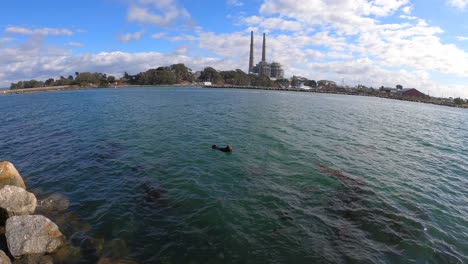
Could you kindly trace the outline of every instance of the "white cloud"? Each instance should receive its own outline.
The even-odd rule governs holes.
[[[388,76],[388,80],[400,80],[401,75],[406,77],[400,81],[415,85],[420,84],[422,79],[429,80],[432,72],[437,72],[441,74],[454,75],[460,78],[468,78],[468,69],[466,65],[468,58],[468,52],[452,44],[444,43],[439,35],[444,32],[441,28],[431,25],[424,20],[410,15],[412,7],[407,0],[377,1],[351,0],[334,1],[316,0],[302,3],[292,0],[265,0],[260,9],[260,15],[244,19],[245,24],[252,27],[262,28],[264,21],[273,19],[299,23],[304,28],[312,29],[308,32],[303,30],[292,30],[293,34],[271,36],[268,41],[271,54],[292,71],[301,71],[316,72],[312,67],[306,68],[300,65],[313,65],[329,71],[330,78],[342,79],[338,75],[356,74],[356,78],[365,79],[371,75],[376,82],[383,76]],[[379,73],[374,75],[363,72],[355,73],[349,62],[353,61],[360,65],[365,61],[358,58],[368,58],[372,63],[373,70],[369,67],[369,71]],[[379,17],[396,16],[398,10],[404,13],[399,17],[406,20],[401,23],[382,23]],[[393,69],[402,69],[409,74],[403,74],[399,71]],[[332,69],[342,69],[336,72]],[[276,22],[279,26],[282,22]],[[273,35],[275,30],[272,26]],[[339,67],[345,65],[350,67]],[[329,65],[333,67],[324,67]]]
[[[398,16],[403,19],[413,20],[417,20],[419,18],[415,16],[402,15]]]
[[[134,74],[151,68],[178,63],[184,63],[195,71],[210,66],[220,70],[239,69],[246,71],[248,63],[250,34],[243,32],[238,32],[226,34],[199,31],[196,35],[190,35],[193,45],[181,46],[169,53],[149,52],[130,53],[126,52],[107,52],[72,55],[71,51],[58,49],[43,45],[40,38],[31,39],[25,43],[14,47],[0,49],[0,65],[3,75],[0,86],[7,86],[12,82],[33,78],[43,80],[52,77],[67,76],[77,71],[97,71],[120,76],[125,71]],[[360,45],[350,45],[346,43],[347,39],[342,36],[335,36],[328,32],[319,32],[310,36],[306,35],[291,36],[287,35],[267,35],[267,60],[276,60],[283,64],[286,69],[287,76],[294,74],[317,80],[322,79],[330,79],[340,82],[343,78],[348,85],[363,84],[376,87],[385,86],[393,86],[399,83],[407,87],[419,88],[424,92],[430,89],[431,95],[458,96],[468,98],[468,88],[461,85],[452,86],[431,80],[430,70],[413,67],[404,67],[400,70],[392,70],[391,63],[386,61],[375,55],[369,56],[360,55],[355,57],[352,50],[360,50]],[[194,47],[212,52],[212,55],[202,55],[194,56],[192,52]],[[255,56],[258,62],[261,49],[261,41],[256,42]],[[312,45],[326,46],[328,51],[322,52],[310,47]],[[261,35],[256,38],[261,39]]]
[[[247,17],[241,20],[247,25],[253,27],[259,27],[268,30],[274,30],[295,31],[299,31],[303,29],[302,24],[297,21],[288,20],[280,18],[264,18],[257,16],[250,16],[252,17]]]
[[[11,42],[15,39],[13,38],[3,37],[5,38],[0,38],[0,45]]]
[[[12,34],[33,35],[57,35],[55,36],[62,35],[72,35],[73,33],[71,30],[63,28],[44,28],[32,29],[23,27],[11,26],[5,28],[5,32],[8,33]]]
[[[78,47],[83,47],[84,45],[83,43],[77,42],[70,42],[66,43],[67,46]]]
[[[124,34],[119,37],[120,41],[124,43],[128,42],[132,40],[139,40],[142,36],[143,32],[141,30],[140,32],[128,33]]]
[[[154,39],[161,39],[165,37],[166,37],[167,34],[165,33],[155,33],[157,34],[153,34],[151,37]]]
[[[446,1],[449,6],[462,10],[465,10],[468,6],[468,0],[448,0]]]
[[[239,0],[227,0],[227,5],[230,6],[243,6],[243,2],[242,2]]]
[[[332,26],[338,33],[343,34],[352,35],[369,29],[379,23],[374,17],[384,17],[393,14],[398,10],[407,7],[409,0],[380,0],[376,1],[356,0],[327,1],[325,0],[304,1],[296,0],[265,0],[260,9],[260,13],[265,16],[272,16],[276,15],[281,18],[290,18],[296,20],[308,28],[316,26]]]
[[[186,9],[178,6],[174,0],[141,0],[129,6],[127,17],[127,20],[131,22],[137,22],[145,24],[152,24],[158,26],[164,27],[173,25],[180,20],[184,20],[186,22],[190,21],[190,15]]]
[[[403,13],[408,15],[411,14],[411,13],[413,9],[413,7],[411,6],[406,6],[402,8],[402,11]]]
[[[261,30],[267,31],[267,60],[280,62],[285,68],[287,77],[294,74],[313,79],[330,79],[340,82],[343,78],[348,85],[362,84],[375,87],[401,84],[405,87],[415,87],[425,92],[429,90],[431,95],[460,96],[468,98],[468,87],[463,85],[450,85],[434,79],[444,75],[448,79],[455,77],[459,83],[468,82],[468,51],[442,40],[443,29],[411,14],[413,7],[409,0],[340,0],[329,1],[323,0],[300,1],[290,0],[265,0],[261,6],[259,14],[243,18],[239,21],[244,28],[240,32],[220,33],[208,32],[200,28],[176,35],[176,31],[169,36],[164,33],[152,34],[152,38],[186,43],[165,54],[154,52],[131,53],[123,52],[109,52],[71,56],[70,51],[35,45],[0,48],[0,66],[2,70],[2,82],[67,75],[76,71],[100,71],[110,74],[135,73],[154,67],[176,63],[184,63],[196,71],[208,66],[223,70],[239,68],[246,71],[248,65],[250,30],[255,30],[255,60],[259,61],[261,54]],[[161,26],[178,25],[190,16],[186,10],[178,6],[175,0],[139,0],[129,7],[127,20]],[[136,32],[123,35],[123,41],[141,38]],[[458,36],[458,40],[468,40],[468,37]]]

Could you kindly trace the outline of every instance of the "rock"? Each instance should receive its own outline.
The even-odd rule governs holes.
[[[80,252],[80,248],[74,247],[67,244],[65,244],[65,245],[61,247],[53,254],[53,258],[55,263],[79,263],[83,263],[83,257],[82,257]]]
[[[0,250],[0,264],[11,264],[11,260],[9,258],[5,253],[4,251]]]
[[[25,183],[19,173],[11,162],[5,161],[0,161],[0,188],[4,187],[6,185],[11,185],[26,189]]]
[[[32,255],[27,255],[19,259],[14,260],[14,264],[53,264],[53,259],[52,257],[47,255],[34,254]]]
[[[69,201],[66,196],[63,195],[58,193],[55,193],[43,199],[40,199],[37,203],[36,213],[39,214],[48,215],[52,215],[59,212],[62,212],[68,209],[69,205]]]
[[[0,190],[0,208],[6,211],[6,218],[13,216],[20,215],[26,215],[33,214],[36,208],[37,201],[35,195],[29,192],[22,188],[9,185],[7,185]],[[4,222],[5,219],[0,219]]]
[[[7,244],[11,254],[16,258],[18,258],[24,255],[52,253],[64,244],[64,237],[57,227],[57,225],[47,218],[40,215],[23,215],[21,216],[14,216],[9,218],[6,222],[6,234]]]

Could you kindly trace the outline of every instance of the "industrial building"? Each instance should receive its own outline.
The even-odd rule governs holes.
[[[251,33],[250,53],[249,64],[249,68],[248,73],[254,74],[263,75],[273,79],[284,79],[284,71],[279,63],[275,62],[269,63],[266,60],[266,41],[265,32],[263,35],[262,56],[262,60],[254,66],[254,43],[253,30]]]

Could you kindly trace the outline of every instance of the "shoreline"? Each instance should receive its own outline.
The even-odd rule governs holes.
[[[15,90],[8,89],[4,90],[0,90],[0,95],[17,94],[33,93],[40,92],[58,91],[75,90],[101,89],[127,88],[148,87],[186,87],[191,86],[202,87],[199,85],[176,84],[174,85],[120,85],[107,87],[91,86],[81,87],[76,85],[66,86],[58,86],[38,87],[34,88],[14,89]]]
[[[221,85],[213,85],[209,86],[201,86],[204,88],[213,88],[236,89],[246,89],[269,90],[281,91],[296,92],[316,93],[327,94],[337,94],[353,96],[358,96],[375,97],[394,100],[415,102],[420,103],[437,105],[458,108],[463,108],[468,109],[468,104],[461,105],[447,104],[443,102],[436,98],[431,97],[427,98],[423,97],[406,97],[390,95],[385,93],[376,92],[372,93],[368,92],[348,92],[328,90],[314,89],[313,88],[309,89],[280,88],[272,87],[250,86],[243,86]]]
[[[22,94],[29,93],[74,90],[103,89],[131,88],[146,87],[192,87],[211,88],[234,89],[245,89],[264,90],[277,91],[300,92],[304,92],[328,94],[338,94],[354,96],[360,96],[375,97],[395,100],[415,102],[428,104],[467,109],[468,105],[467,104],[461,105],[456,105],[443,102],[436,98],[431,97],[427,98],[421,97],[404,97],[378,92],[352,92],[316,89],[305,89],[283,88],[272,87],[252,86],[219,85],[211,85],[177,84],[172,85],[119,85],[108,87],[100,87],[96,86],[82,87],[74,85],[72,86],[55,86],[32,88],[9,90],[1,90],[0,95]]]

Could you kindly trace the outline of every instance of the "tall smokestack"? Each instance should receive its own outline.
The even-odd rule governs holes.
[[[262,56],[262,62],[266,62],[266,44],[265,33],[263,33],[263,41]]]
[[[251,31],[251,38],[250,49],[249,66],[248,72],[251,73],[253,71],[254,63],[254,44],[253,31]]]

